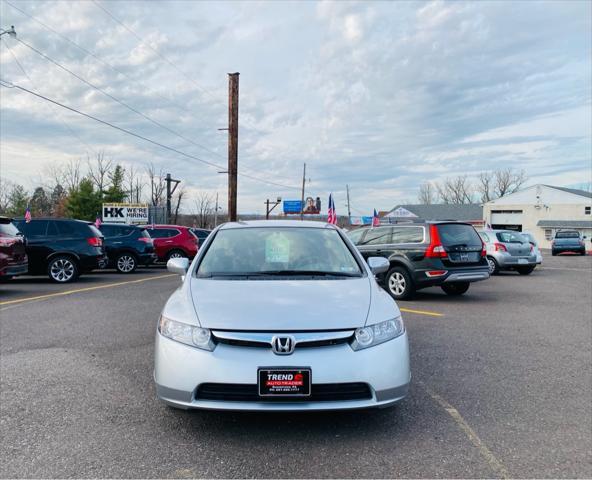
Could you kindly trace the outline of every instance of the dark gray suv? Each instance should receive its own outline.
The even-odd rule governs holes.
[[[378,279],[386,290],[397,300],[411,298],[416,290],[439,285],[447,295],[461,295],[468,290],[471,282],[486,280],[489,275],[483,242],[471,224],[456,222],[415,222],[361,228],[348,232],[349,237],[356,245],[365,258],[379,256],[387,258],[390,264],[390,270]]]

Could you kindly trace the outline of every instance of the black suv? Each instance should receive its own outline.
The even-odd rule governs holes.
[[[488,267],[483,242],[472,225],[466,223],[452,222],[428,222],[404,223],[367,228],[360,228],[347,233],[364,257],[381,256],[387,258],[390,263],[389,271],[378,278],[386,290],[396,299],[408,299],[418,290],[426,287],[439,286],[449,295],[461,295],[467,291],[471,282],[489,279]]]
[[[144,227],[126,224],[115,224],[103,223],[99,228],[104,237],[104,244],[108,258],[108,266],[116,268],[119,273],[132,273],[136,269],[138,265],[149,265],[157,260],[152,239]]]
[[[101,260],[105,257],[102,234],[91,224],[87,222],[69,219],[43,218],[33,218],[28,224],[23,218],[12,221],[27,240],[26,251],[29,261],[29,275],[48,274],[51,280],[60,283],[65,283],[73,281],[81,274],[98,268]]]

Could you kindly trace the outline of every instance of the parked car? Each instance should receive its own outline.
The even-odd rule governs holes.
[[[198,238],[200,246],[204,242],[211,232],[211,230],[204,229],[200,228],[190,228],[191,232]]]
[[[461,295],[467,291],[471,283],[489,278],[488,268],[485,256],[483,243],[472,225],[465,223],[443,221],[441,222],[422,222],[399,224],[390,226],[368,227],[360,228],[347,233],[365,258],[380,256],[389,260],[390,267],[388,272],[379,278],[385,289],[396,299],[410,299],[415,291],[428,287],[439,286],[447,295]]]
[[[539,248],[538,243],[535,238],[533,234],[529,232],[525,231],[521,232],[522,236],[526,238],[526,239],[533,247],[534,252],[536,257],[536,261],[537,265],[541,265],[542,263],[542,254]]]
[[[571,253],[579,253],[581,256],[586,254],[585,242],[586,236],[582,237],[578,231],[574,230],[560,230],[556,232],[555,237],[552,242],[552,255],[554,256],[558,254],[570,252]]]
[[[28,224],[23,218],[14,220],[14,224],[24,235],[26,239],[26,250],[29,260],[29,273],[34,275],[47,274],[51,280],[60,283],[72,282],[77,279],[80,274],[99,268],[99,264],[105,257],[102,234],[97,228],[87,222],[69,219],[45,218],[33,218]]]
[[[146,229],[153,241],[155,250],[159,261],[167,261],[172,258],[182,258],[184,257],[192,259],[197,253],[199,244],[197,237],[192,233],[190,228],[182,226],[170,225],[149,225]]]
[[[153,240],[150,236],[145,227],[134,225],[110,223],[102,223],[99,228],[104,237],[104,244],[108,260],[106,267],[116,268],[119,273],[131,273],[135,271],[138,265],[149,265],[157,260],[157,256],[154,249]]]
[[[11,223],[12,219],[7,217],[0,216],[0,279],[7,279],[18,275],[27,273],[28,267],[28,259],[26,254],[24,238],[15,226]]]
[[[536,256],[533,245],[519,232],[506,230],[487,230],[478,232],[486,246],[486,256],[489,267],[490,274],[494,275],[503,270],[514,270],[523,275],[530,275],[535,268],[537,264]]]
[[[374,275],[386,271],[390,264],[383,258],[371,258],[366,262],[345,235],[336,226],[315,222],[284,221],[227,222],[214,231],[190,268],[187,258],[173,258],[167,264],[169,271],[186,276],[181,287],[169,299],[163,309],[156,332],[154,377],[158,397],[167,404],[183,409],[196,408],[223,410],[283,411],[335,410],[390,406],[406,396],[410,380],[408,340],[399,309],[393,299],[376,283]]]

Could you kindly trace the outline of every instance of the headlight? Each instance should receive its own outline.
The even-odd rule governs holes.
[[[385,342],[395,338],[403,334],[405,330],[402,318],[398,317],[393,319],[365,327],[356,329],[351,346],[353,350],[359,350],[371,347]]]
[[[161,316],[158,329],[161,335],[184,344],[213,352],[215,345],[210,330],[203,328],[179,322],[170,319],[164,316]]]

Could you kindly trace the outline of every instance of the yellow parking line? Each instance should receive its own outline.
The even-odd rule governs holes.
[[[498,460],[476,433],[464,419],[458,411],[449,403],[443,398],[420,381],[420,384],[432,399],[448,413],[466,435],[470,441],[479,451],[499,478],[506,479],[510,478],[509,472],[500,460]]]
[[[50,298],[69,295],[73,294],[114,287],[139,283],[159,279],[175,276],[177,274],[166,274],[152,277],[143,278],[135,280],[105,284],[101,285],[76,289],[36,296],[4,301],[0,302],[0,306],[22,303],[31,301],[44,300]]]
[[[400,308],[400,311],[403,312],[430,316],[441,317],[444,315],[441,313],[429,311],[419,310],[404,308]]]

